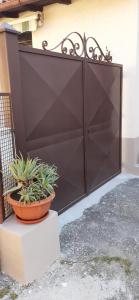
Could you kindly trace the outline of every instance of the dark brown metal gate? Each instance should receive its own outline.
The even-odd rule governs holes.
[[[64,53],[68,51],[63,45],[66,40],[65,38],[62,43],[62,49],[63,54],[47,51],[34,49],[22,46],[13,45],[12,35],[10,35],[13,56],[9,55],[11,94],[15,127],[15,135],[17,150],[32,157],[38,156],[49,163],[57,164],[60,175],[60,179],[58,185],[57,196],[53,208],[60,212],[62,211],[105,182],[120,172],[121,168],[121,97],[122,75],[122,65],[111,64],[111,57],[109,52],[105,56],[97,43],[94,53],[90,47],[89,50],[93,55],[90,59],[87,53],[87,39],[83,46],[82,54],[77,56],[78,44],[73,44],[73,48],[70,52],[71,56]],[[100,51],[99,57],[96,53],[96,48]],[[43,45],[44,50],[47,44],[44,40]],[[13,71],[16,65],[17,71]]]
[[[25,151],[32,157],[39,156],[45,161],[56,164],[60,175],[57,194],[57,199],[54,203],[54,208],[60,210],[70,204],[73,200],[78,199],[85,194],[84,175],[84,158],[83,109],[83,93],[82,60],[73,58],[65,57],[65,59],[62,55],[51,53],[47,54],[46,52],[34,49],[29,49],[22,46],[20,49],[20,65],[22,77],[22,94],[23,116],[25,127]]]
[[[114,64],[110,64],[105,65],[101,64],[94,64],[88,60],[86,63],[85,93],[85,102],[86,108],[85,112],[86,126],[86,133],[87,137],[86,146],[87,174],[87,191],[89,192],[105,182],[112,177],[120,172],[121,166],[121,67]]]

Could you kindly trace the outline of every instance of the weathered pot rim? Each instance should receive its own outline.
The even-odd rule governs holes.
[[[39,201],[34,202],[30,204],[26,204],[19,201],[14,200],[11,196],[12,193],[9,193],[6,197],[6,201],[11,205],[22,207],[38,207],[38,206],[46,204],[48,202],[53,201],[53,200],[55,197],[55,192],[53,191],[48,197]]]

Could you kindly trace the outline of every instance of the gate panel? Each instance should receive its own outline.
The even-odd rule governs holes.
[[[68,206],[74,201],[80,198],[85,194],[84,179],[84,148],[83,125],[83,99],[82,66],[82,60],[64,58],[57,55],[41,55],[44,51],[36,51],[33,49],[29,52],[20,50],[20,63],[22,78],[22,96],[25,131],[25,145],[26,151],[29,155],[34,157],[37,156],[49,163],[53,163],[58,167],[58,171],[60,174],[60,179],[58,183],[58,189],[57,198],[54,202],[53,208],[59,211]]]
[[[7,76],[10,86],[12,110],[12,116],[14,123],[14,138],[17,153],[21,152],[25,158],[29,154],[32,158],[37,156],[44,161],[57,166],[60,176],[56,199],[53,204],[53,208],[61,212],[88,193],[104,183],[109,179],[119,173],[121,169],[121,97],[122,75],[122,66],[113,64],[111,53],[107,50],[105,54],[94,37],[79,34],[78,32],[73,32],[69,34],[55,47],[47,52],[48,43],[45,39],[42,43],[43,50],[33,49],[29,47],[19,46],[16,33],[7,30],[2,32],[7,65]],[[61,54],[50,52],[60,47]]]
[[[86,102],[87,142],[86,158],[87,160],[87,188],[88,192],[94,189],[98,186],[105,182],[113,176],[119,173],[121,168],[121,135],[120,131],[121,114],[121,69],[119,66],[94,63],[88,61],[86,64],[86,77],[85,88]]]

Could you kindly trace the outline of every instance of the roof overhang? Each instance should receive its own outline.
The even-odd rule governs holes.
[[[71,1],[73,0],[5,0],[1,3],[0,4],[0,18],[8,17],[9,18],[16,18],[20,15],[18,14],[25,11],[42,11],[44,6],[56,3],[67,4],[71,4]]]

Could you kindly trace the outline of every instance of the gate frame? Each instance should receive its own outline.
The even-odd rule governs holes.
[[[26,157],[25,136],[25,131],[22,110],[23,112],[22,99],[21,82],[19,57],[18,53],[19,51],[39,54],[48,56],[61,58],[70,60],[81,61],[83,70],[82,74],[82,78],[83,100],[84,111],[83,118],[83,125],[84,139],[83,143],[84,151],[84,174],[85,190],[85,194],[80,197],[62,209],[60,212],[61,213],[74,204],[89,194],[94,190],[101,186],[117,175],[121,172],[122,164],[121,166],[122,160],[122,88],[123,70],[123,66],[120,64],[102,61],[95,61],[91,59],[85,57],[71,56],[67,54],[63,54],[55,52],[48,51],[42,51],[44,50],[30,48],[26,46],[18,45],[18,33],[17,31],[5,28],[1,28],[0,31],[0,35],[3,39],[3,43],[5,44],[6,48],[6,53],[4,53],[4,57],[7,62],[8,67],[11,97],[12,104],[13,110],[13,115],[15,131],[15,142],[17,149],[17,153],[19,153],[19,148],[22,153],[24,157]],[[85,97],[86,93],[86,87],[84,84],[86,75],[85,73],[86,63],[88,62],[92,62],[90,63],[108,66],[119,67],[120,69],[120,122],[119,127],[120,133],[119,140],[120,138],[119,154],[120,164],[120,168],[119,172],[106,180],[100,184],[90,191],[87,190],[87,154],[86,145],[87,133],[88,129],[86,125],[86,121],[85,117],[86,109]],[[0,212],[0,221],[2,222],[4,218],[3,212],[3,208],[1,205]],[[20,135],[17,129],[20,122]],[[2,182],[1,181],[0,190],[2,194]]]

